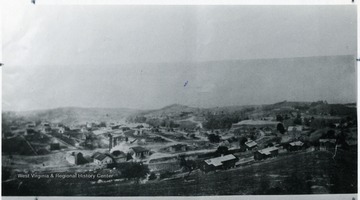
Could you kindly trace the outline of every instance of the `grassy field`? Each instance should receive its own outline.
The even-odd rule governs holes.
[[[46,195],[65,196],[70,195],[93,196],[179,196],[216,195],[287,194],[337,193],[357,193],[357,168],[356,153],[340,151],[335,159],[332,158],[332,152],[319,151],[317,152],[306,152],[294,153],[276,158],[258,162],[252,165],[225,171],[212,172],[207,174],[197,171],[191,174],[187,179],[179,178],[158,181],[150,181],[146,183],[113,182],[105,183],[93,183],[83,180],[81,182],[77,180],[48,180],[50,179],[38,180],[32,179],[21,183],[17,180],[12,182],[3,182],[3,195]]]

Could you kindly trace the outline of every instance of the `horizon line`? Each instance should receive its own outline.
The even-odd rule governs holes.
[[[27,110],[17,110],[19,111],[11,110],[3,110],[2,108],[2,113],[5,112],[35,112],[52,110],[59,109],[64,109],[69,108],[69,109],[73,108],[74,109],[78,108],[83,109],[126,109],[136,111],[150,111],[159,110],[167,107],[176,106],[174,105],[184,106],[192,108],[206,109],[223,108],[227,107],[246,106],[258,106],[269,105],[286,102],[295,103],[310,103],[322,101],[326,101],[327,102],[326,100],[306,101],[291,101],[286,100],[277,102],[273,103],[255,104],[245,104],[218,106],[204,107],[187,105],[179,103],[174,103],[163,106],[158,108],[148,109],[135,108],[125,107],[97,107],[69,106],[64,106],[49,108],[43,108]],[[357,105],[357,101],[353,102],[341,103],[327,103],[331,105],[336,104],[340,104],[344,105],[349,104],[353,104]]]

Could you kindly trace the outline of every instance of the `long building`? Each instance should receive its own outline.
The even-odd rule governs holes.
[[[235,134],[235,135],[240,136],[246,135],[260,131],[267,132],[265,133],[269,134],[273,133],[277,131],[277,126],[280,122],[275,121],[255,120],[245,120],[241,121],[232,125],[232,129]]]

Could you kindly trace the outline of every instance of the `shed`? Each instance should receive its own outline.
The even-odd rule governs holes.
[[[254,152],[254,158],[255,160],[259,160],[266,159],[272,157],[276,157],[278,154],[278,148],[276,147],[270,147]]]

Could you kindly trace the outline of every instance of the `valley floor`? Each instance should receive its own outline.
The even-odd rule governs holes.
[[[355,152],[339,151],[336,157],[333,160],[333,153],[325,151],[314,151],[312,152],[299,152],[277,157],[263,161],[257,161],[253,164],[224,171],[211,172],[206,174],[198,170],[193,172],[185,178],[186,174],[169,179],[149,181],[145,183],[141,183],[134,181],[112,181],[100,183],[99,182],[81,181],[74,182],[67,179],[61,180],[32,179],[27,181],[21,181],[17,180],[4,182],[2,187],[4,196],[14,195],[41,196],[67,196],[71,195],[78,196],[188,196],[211,195],[229,195],[298,194],[357,193],[357,156]]]

